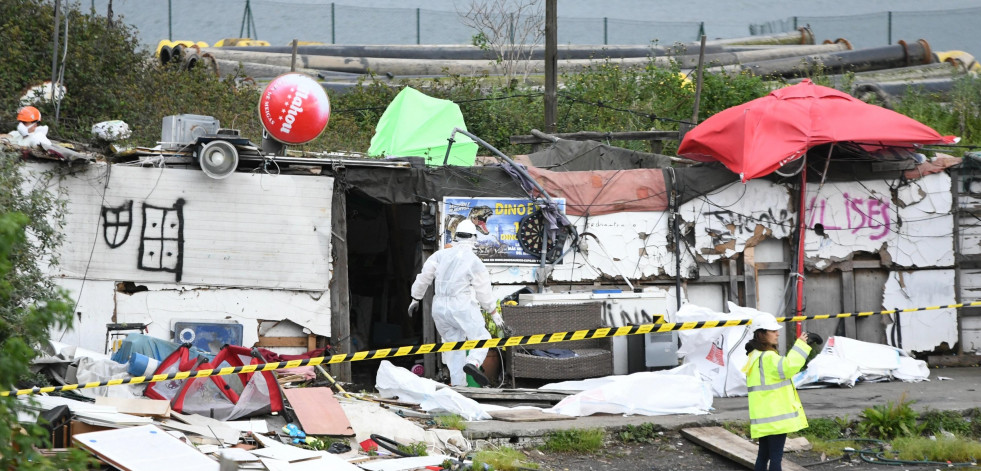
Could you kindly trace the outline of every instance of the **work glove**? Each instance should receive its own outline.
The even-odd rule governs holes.
[[[409,317],[411,318],[418,309],[421,301],[413,298],[408,308],[407,312]]]
[[[499,332],[503,333],[507,331],[502,317],[499,313],[495,311],[491,317]]]
[[[811,332],[807,332],[807,339],[806,341],[809,345],[818,346],[822,345],[824,342],[823,338],[819,335],[815,333]]]

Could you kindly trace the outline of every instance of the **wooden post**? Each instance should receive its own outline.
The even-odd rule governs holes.
[[[346,214],[346,193],[341,186],[335,183],[333,195],[331,218],[331,244],[332,264],[330,271],[332,275],[329,284],[331,307],[331,345],[336,353],[352,353],[350,318],[350,300],[348,270],[348,254]],[[350,382],[352,378],[351,362],[331,365],[332,374],[339,381]]]
[[[696,73],[696,83],[692,122],[692,126],[697,125],[700,102],[700,98],[702,87],[703,79],[702,75],[705,52],[706,35],[701,35],[698,63]]]
[[[842,306],[842,312],[849,312],[854,313],[858,311],[856,300],[854,273],[852,264],[845,264],[842,269],[841,274]],[[845,336],[851,338],[857,339],[856,322],[856,318],[853,316],[838,320],[844,323]]]
[[[557,10],[557,0],[546,0],[545,39],[545,95],[544,99],[545,107],[545,132],[550,133],[556,132],[557,126]]]
[[[298,40],[294,38],[292,42],[291,65],[290,69],[292,73],[296,71],[296,62],[298,46]]]
[[[423,329],[423,339],[422,343],[429,344],[437,342],[437,333],[432,316],[432,306],[434,294],[434,287],[430,286],[422,300],[421,306]],[[438,367],[441,361],[440,354],[425,354],[423,364],[427,378],[434,379],[437,377]],[[422,252],[422,262],[426,261],[433,252],[424,248]],[[442,237],[440,237],[440,244],[442,241]]]
[[[953,225],[953,251],[955,259],[954,262],[954,277],[955,303],[962,303],[961,245],[961,239],[960,216],[962,213],[959,198],[960,188],[959,190],[960,179],[959,168],[956,166],[950,168],[952,201]],[[963,355],[963,308],[956,309],[957,333],[958,337],[956,350],[958,355]]]

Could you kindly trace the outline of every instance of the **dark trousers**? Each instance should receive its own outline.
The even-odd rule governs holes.
[[[759,438],[759,447],[757,459],[755,464],[754,471],[782,471],[782,465],[781,465],[784,447],[787,435],[785,434],[779,434],[777,435],[772,435]]]

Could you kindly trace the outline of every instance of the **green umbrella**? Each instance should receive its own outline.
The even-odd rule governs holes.
[[[376,134],[372,137],[368,154],[372,156],[389,156],[393,157],[414,156],[425,157],[427,165],[442,165],[446,154],[448,139],[455,128],[466,129],[462,114],[458,105],[450,101],[431,97],[407,86],[395,98],[382,115],[376,126]],[[468,137],[461,134],[456,134],[447,164],[473,167],[478,145]]]

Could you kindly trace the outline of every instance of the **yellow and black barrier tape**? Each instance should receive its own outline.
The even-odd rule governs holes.
[[[749,325],[752,321],[748,319],[731,319],[676,323],[666,323],[631,325],[619,327],[608,327],[570,332],[559,332],[458,342],[448,342],[389,348],[305,359],[213,369],[205,369],[147,376],[114,379],[105,381],[31,388],[0,392],[0,396],[27,395],[130,384],[138,384],[165,381],[270,371],[274,370],[326,364],[332,364],[462,350],[518,346],[606,338],[621,336]],[[868,316],[981,306],[981,301],[935,306],[852,313],[826,314],[784,317],[778,317],[777,322],[792,322]]]

